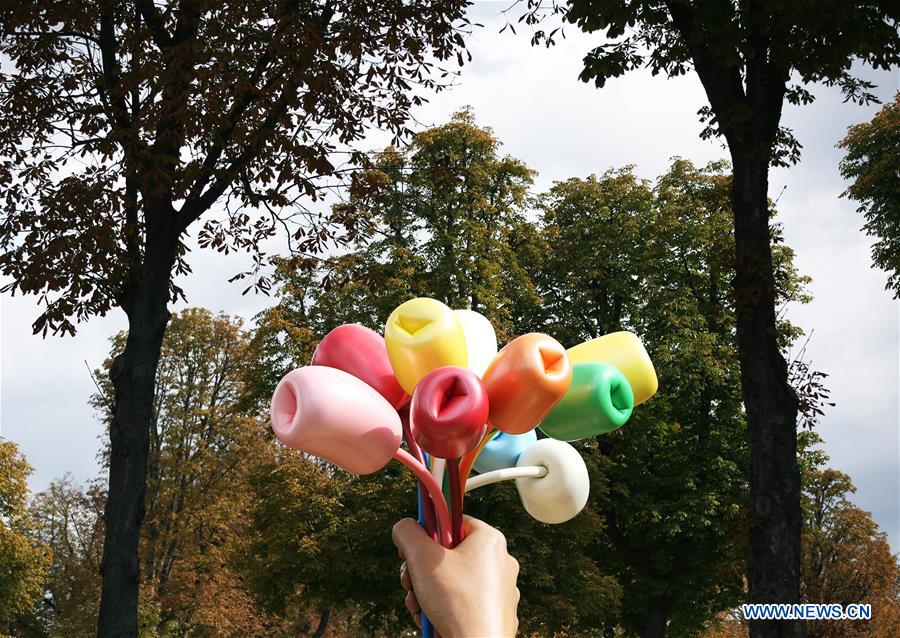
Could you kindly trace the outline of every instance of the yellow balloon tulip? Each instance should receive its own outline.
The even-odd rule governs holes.
[[[634,405],[638,405],[653,396],[658,388],[658,381],[652,361],[639,338],[631,332],[621,331],[608,334],[572,347],[567,352],[572,364],[583,363],[605,363],[618,368],[627,378],[634,395]]]
[[[468,362],[465,335],[460,321],[449,307],[439,301],[429,298],[415,298],[400,305],[389,316],[385,329],[385,339],[389,360],[400,385],[411,395],[420,379],[433,369],[449,365],[466,367]]]

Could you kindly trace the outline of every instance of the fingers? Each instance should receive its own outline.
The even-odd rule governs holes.
[[[411,614],[416,614],[420,611],[420,607],[414,591],[408,591],[404,601],[407,609]]]
[[[412,583],[408,567],[405,560],[401,565],[400,571],[401,573],[400,579],[402,588],[407,592],[405,599],[405,606],[410,612],[417,627],[421,630],[421,617],[419,604],[412,587]]]
[[[494,551],[503,554],[507,554],[507,545],[505,536],[497,529],[476,518],[464,516],[464,539],[456,548],[464,552],[475,551],[473,552]]]
[[[414,560],[414,556],[418,555],[422,550],[423,547],[434,544],[419,524],[411,518],[404,518],[397,522],[392,529],[392,539],[399,552],[401,557],[407,560]]]
[[[464,515],[463,520],[463,528],[466,536],[477,531],[486,531],[490,530],[497,531],[493,527],[481,520],[471,516]]]
[[[405,560],[401,565],[401,577],[400,575],[401,586],[405,591],[409,591],[412,587],[412,583],[408,568]]]

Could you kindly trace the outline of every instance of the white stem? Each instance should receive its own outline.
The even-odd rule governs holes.
[[[432,457],[431,466],[431,472],[437,483],[443,491],[443,483],[446,465],[446,460],[442,458]]]
[[[547,475],[548,469],[544,466],[523,466],[519,467],[504,468],[478,475],[469,479],[466,483],[465,491],[468,492],[482,486],[492,484],[500,481],[521,478],[541,478]]]

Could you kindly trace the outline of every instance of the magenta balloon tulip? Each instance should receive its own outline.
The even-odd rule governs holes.
[[[360,379],[380,393],[394,408],[398,408],[407,400],[408,396],[399,383],[389,361],[384,338],[379,334],[359,324],[344,324],[332,330],[322,339],[313,355],[311,364],[317,366],[326,366],[339,369]]]
[[[420,446],[430,454],[443,459],[456,459],[477,446],[485,432],[489,408],[487,393],[481,380],[471,371],[462,367],[446,366],[431,371],[420,380],[413,394],[411,405],[411,425],[413,434]]]
[[[285,445],[318,456],[352,473],[365,474],[379,470],[391,461],[400,446],[402,431],[400,418],[395,409],[374,389],[356,377],[339,369],[323,366],[307,366],[288,373],[279,383],[273,395],[271,405],[271,419],[274,432]]]

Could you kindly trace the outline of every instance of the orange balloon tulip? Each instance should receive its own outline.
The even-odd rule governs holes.
[[[510,434],[521,434],[532,430],[562,398],[571,383],[572,375],[572,366],[564,347],[552,337],[538,333],[529,333],[516,338],[504,347],[491,362],[483,377],[483,382],[488,394],[490,408],[489,421],[497,429]]]

